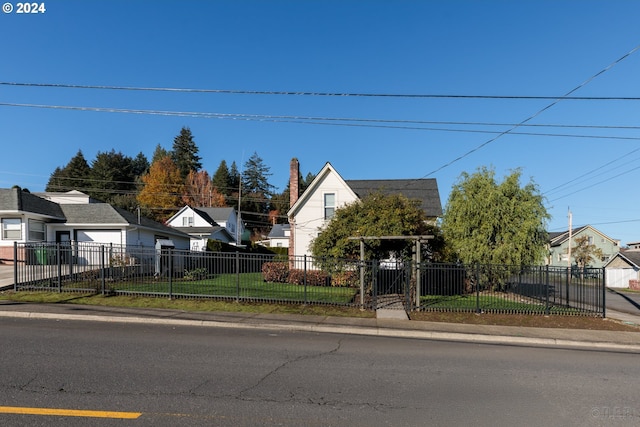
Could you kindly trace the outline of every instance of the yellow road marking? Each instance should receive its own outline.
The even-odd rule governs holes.
[[[16,407],[0,406],[0,413],[9,414],[37,415],[60,416],[84,417],[99,418],[135,419],[140,417],[143,413],[133,412],[99,411],[66,409],[46,408]]]

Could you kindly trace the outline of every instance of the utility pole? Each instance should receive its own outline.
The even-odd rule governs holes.
[[[568,215],[569,238],[568,255],[568,266],[571,271],[571,267],[572,243],[572,214],[569,208]]]

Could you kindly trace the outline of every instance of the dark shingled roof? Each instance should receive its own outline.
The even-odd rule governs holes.
[[[354,192],[361,199],[371,193],[376,192],[380,192],[387,195],[394,194],[401,194],[410,199],[416,199],[421,201],[420,206],[425,212],[428,217],[440,217],[442,214],[442,208],[436,179],[395,179],[391,180],[344,180]]]
[[[65,219],[63,212],[58,204],[47,200],[24,191],[18,188],[13,188],[9,189],[0,189],[0,210],[28,212],[47,216],[61,220]]]
[[[619,252],[619,255],[625,258],[630,261],[637,266],[640,267],[640,250],[625,250],[627,251],[623,251]]]
[[[138,223],[138,215],[130,212],[123,209],[114,207],[107,203],[91,203],[89,204],[65,204],[60,206],[67,219],[66,223],[75,224],[107,224],[130,225],[138,225],[164,233],[177,234],[185,234],[180,231],[157,222],[143,216],[140,217],[140,221]]]

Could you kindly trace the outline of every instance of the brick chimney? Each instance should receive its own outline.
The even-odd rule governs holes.
[[[297,201],[299,197],[299,162],[297,158],[292,158],[290,164],[290,178],[289,182],[290,192],[290,207],[292,207]],[[289,246],[288,253],[290,260],[290,265],[293,261],[294,263],[293,258],[295,254],[295,250],[294,246],[295,242],[294,236],[295,230],[295,220],[290,217],[289,220],[290,225]]]

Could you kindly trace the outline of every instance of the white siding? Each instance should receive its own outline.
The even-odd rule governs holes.
[[[608,268],[605,269],[606,275],[606,286],[612,288],[629,288],[629,280],[636,280],[640,277],[638,271],[632,268]]]
[[[126,241],[121,230],[76,230],[76,237],[78,242],[90,242],[104,244],[113,244],[122,245],[126,243]]]
[[[311,194],[307,195],[307,198],[303,206],[301,206],[295,218],[294,244],[295,256],[310,255],[309,249],[311,242],[318,234],[320,228],[324,226],[326,222],[324,218],[324,195],[328,193],[335,193],[335,207],[338,208],[351,203],[358,199],[352,195],[354,194],[346,185],[337,174],[329,170],[325,176],[320,178],[318,185]]]

